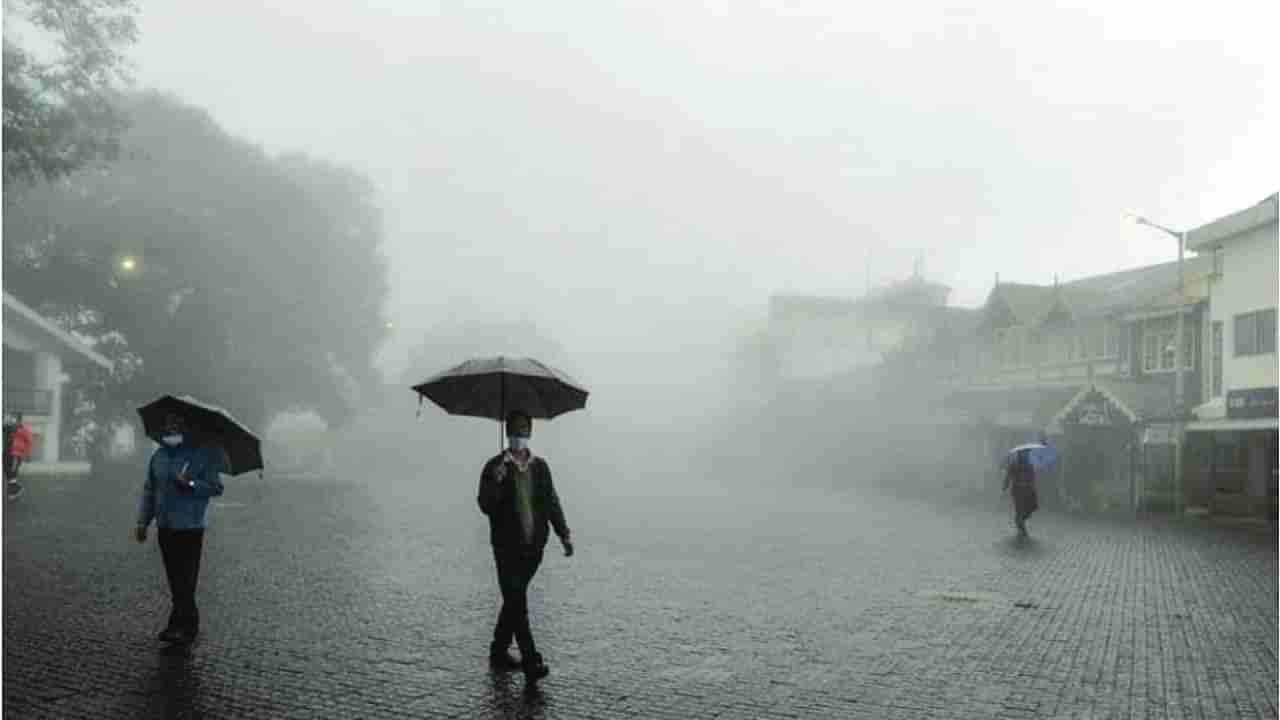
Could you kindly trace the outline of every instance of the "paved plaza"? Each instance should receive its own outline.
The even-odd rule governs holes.
[[[1273,533],[1161,518],[1034,516],[1028,541],[1019,541],[998,498],[923,501],[862,491],[702,492],[683,498],[577,493],[569,476],[557,477],[579,553],[566,560],[553,540],[530,594],[532,626],[553,673],[531,694],[519,674],[494,676],[486,667],[487,644],[499,602],[484,520],[476,508],[474,478],[433,480],[392,476],[381,478],[240,477],[213,503],[199,590],[204,635],[189,651],[161,650],[154,638],[169,608],[155,536],[143,547],[130,540],[135,484],[112,480],[30,479],[27,494],[4,513],[3,682],[5,718],[400,718],[405,717],[690,718],[1277,718],[1277,547]]]

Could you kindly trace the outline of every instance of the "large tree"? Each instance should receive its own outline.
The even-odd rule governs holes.
[[[163,392],[190,392],[220,402],[255,427],[264,428],[273,413],[286,410],[316,410],[332,424],[344,422],[359,399],[352,395],[376,377],[371,358],[386,330],[379,310],[387,289],[384,259],[380,256],[381,218],[370,184],[355,172],[301,156],[275,158],[221,130],[208,114],[163,94],[147,93],[127,97],[122,109],[131,124],[122,141],[130,152],[107,170],[79,172],[26,193],[23,202],[5,214],[5,286],[76,331],[101,342],[121,367],[97,401],[102,419],[126,419],[133,406]]]
[[[114,101],[121,87],[129,82],[123,51],[137,39],[136,10],[134,0],[4,0],[5,30],[3,41],[3,180],[7,190],[15,184],[57,179],[98,160],[110,160],[117,156],[124,118]],[[42,54],[30,48],[49,46]]]

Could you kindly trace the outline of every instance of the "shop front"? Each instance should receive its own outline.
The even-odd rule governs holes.
[[[1056,419],[1063,431],[1059,448],[1059,470],[1061,487],[1073,506],[1103,511],[1132,508],[1138,495],[1135,485],[1134,454],[1138,446],[1135,416],[1115,398],[1095,386],[1082,391]]]
[[[1226,393],[1224,418],[1199,420],[1188,425],[1188,462],[1203,500],[1214,514],[1266,516],[1275,521],[1278,493],[1278,456],[1277,387],[1237,389]]]

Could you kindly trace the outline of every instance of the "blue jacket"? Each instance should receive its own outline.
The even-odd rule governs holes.
[[[173,529],[188,529],[205,528],[207,524],[206,514],[209,498],[222,495],[225,488],[218,473],[223,469],[221,451],[208,448],[182,445],[174,448],[162,447],[156,450],[149,464],[146,481],[139,502],[137,523],[139,527],[148,527],[154,518],[158,528]],[[194,486],[185,488],[179,487],[177,476],[185,466]]]

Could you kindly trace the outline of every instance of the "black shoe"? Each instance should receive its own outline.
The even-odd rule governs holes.
[[[489,658],[489,664],[492,669],[500,671],[513,671],[521,667],[521,663],[506,650],[495,652],[491,651]]]
[[[546,677],[549,673],[549,668],[540,658],[535,661],[530,663],[523,664],[523,672],[527,682],[531,683],[536,682]]]
[[[179,626],[176,630],[173,641],[176,644],[191,644],[195,640],[199,633],[198,628],[190,626]]]
[[[180,642],[182,638],[182,630],[176,627],[170,626],[159,633],[158,638],[160,641],[168,643]]]

